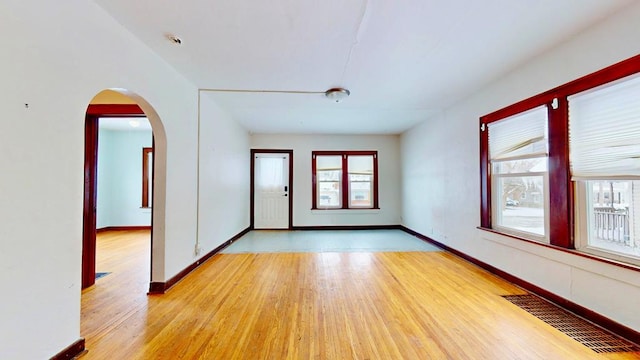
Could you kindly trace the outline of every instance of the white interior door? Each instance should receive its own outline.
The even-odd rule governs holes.
[[[259,229],[288,229],[289,225],[289,198],[290,194],[289,173],[289,163],[290,159],[288,153],[256,153],[254,165],[254,228]]]

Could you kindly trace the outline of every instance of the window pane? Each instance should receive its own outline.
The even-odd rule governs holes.
[[[259,169],[258,173],[257,186],[262,191],[269,191],[273,192],[282,190],[285,183],[284,174],[285,159],[281,157],[269,157],[265,156],[256,156],[256,165]]]
[[[341,205],[340,186],[340,182],[332,181],[318,181],[319,192],[318,190],[319,197],[318,202],[318,207],[338,207]]]
[[[353,178],[351,178],[350,185],[350,207],[372,207],[372,183],[370,179],[371,177],[367,175],[368,181],[353,181]]]
[[[640,194],[640,181],[620,180],[587,181],[588,211],[589,232],[588,241],[589,246],[608,251],[618,252],[630,256],[640,257],[640,241],[637,240],[640,233]]]
[[[494,216],[495,225],[504,228],[506,228],[521,232],[531,233],[536,235],[545,236],[545,194],[544,185],[545,181],[543,176],[512,176],[508,177],[495,177],[495,190],[493,198],[494,210],[495,218]]]
[[[338,155],[318,155],[316,158],[316,168],[317,196],[316,203],[318,208],[337,208],[342,207],[341,185],[342,181],[342,156]]]
[[[372,155],[359,156],[359,155],[348,156],[349,186],[349,207],[357,207],[368,208],[373,207],[373,188],[372,184],[373,180],[373,169],[374,159]]]

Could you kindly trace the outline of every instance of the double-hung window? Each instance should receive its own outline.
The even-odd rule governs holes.
[[[628,256],[640,260],[640,75],[634,75],[568,97],[569,109],[570,154],[572,179],[576,184],[576,197],[578,226],[576,247],[589,252],[612,257]]]
[[[548,243],[553,246],[581,251],[584,255],[615,263],[621,261],[640,266],[640,54],[624,61],[491,113],[480,118],[481,228],[521,239]]]
[[[377,179],[377,151],[313,151],[312,156],[312,186],[313,191],[312,200],[312,209],[373,209],[378,208]]]
[[[548,232],[547,218],[548,196],[547,158],[548,154],[547,109],[546,105],[535,108],[488,124],[489,153],[492,176],[491,180],[492,210],[494,217],[494,227],[508,233],[513,233],[533,240],[546,241]]]

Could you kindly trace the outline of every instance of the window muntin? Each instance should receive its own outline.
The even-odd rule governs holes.
[[[313,181],[313,209],[370,209],[377,208],[377,151],[314,151],[312,155]]]
[[[547,241],[548,237],[548,200],[547,154],[548,142],[547,127],[548,119],[546,106],[541,106],[488,124],[489,159],[491,167],[492,207],[492,227],[506,233],[512,233],[532,240]]]

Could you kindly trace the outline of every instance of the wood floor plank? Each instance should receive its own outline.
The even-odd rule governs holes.
[[[149,244],[148,233],[106,234],[99,239],[99,266],[112,273],[84,291],[82,301],[82,334],[87,339],[88,359],[433,359],[624,359],[640,358],[639,354],[597,354],[502,298],[501,294],[524,294],[522,290],[446,252],[219,254],[198,268],[164,295],[147,296]]]

